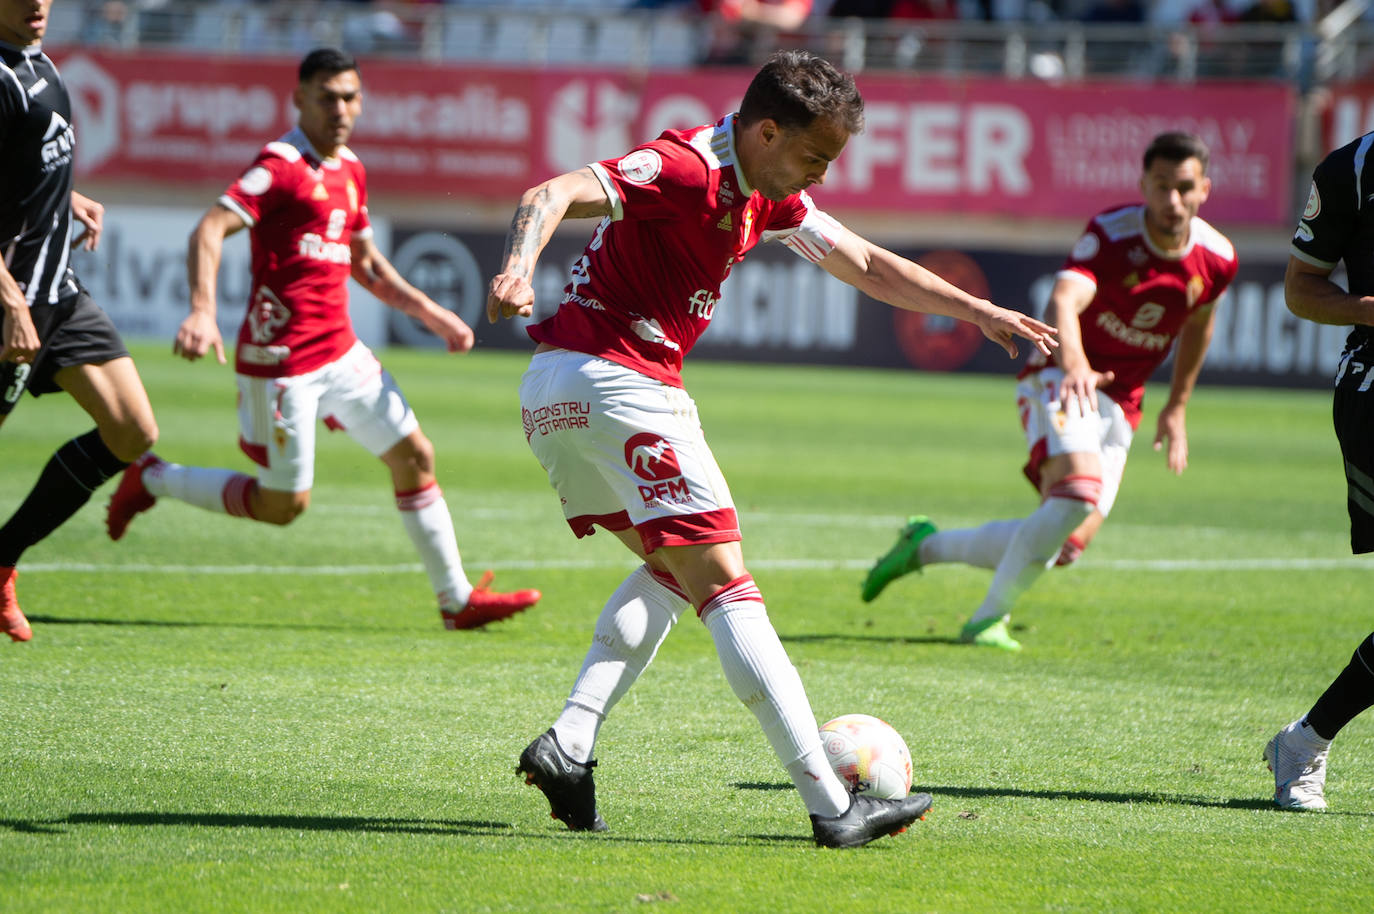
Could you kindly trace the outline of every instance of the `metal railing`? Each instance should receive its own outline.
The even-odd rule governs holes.
[[[271,3],[175,0],[75,0],[56,5],[47,41],[54,45],[102,45],[129,48],[173,48],[216,54],[294,56],[321,44],[340,45],[359,55],[498,65],[627,67],[642,70],[684,68],[712,62],[754,64],[778,46],[804,46],[825,54],[850,71],[896,70],[945,75],[987,74],[1006,78],[1056,81],[1113,78],[1191,82],[1202,79],[1282,79],[1306,87],[1334,79],[1359,77],[1374,69],[1374,27],[1362,19],[1367,0],[1349,0],[1320,21],[1312,24],[1185,26],[957,21],[901,22],[813,17],[796,32],[784,34],[766,30],[725,31],[701,18],[694,7],[646,10],[590,5],[596,0],[549,0],[543,5],[504,4],[364,5],[316,0]]]

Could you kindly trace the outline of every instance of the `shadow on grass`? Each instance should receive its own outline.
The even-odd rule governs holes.
[[[304,631],[314,631],[353,632],[372,629],[364,626],[336,624],[302,623],[274,623],[257,620],[250,622],[217,622],[170,620],[121,619],[87,617],[57,617],[25,613],[31,624],[114,626],[170,627],[192,628],[225,628],[286,629]]]
[[[65,826],[92,825],[275,829],[302,831],[324,831],[483,836],[508,833],[513,827],[510,823],[483,821],[404,819],[389,818],[211,813],[96,812],[92,813],[74,813],[60,819],[44,820],[0,820],[0,825],[18,832],[62,834]]]
[[[970,648],[974,647],[961,641],[956,636],[935,636],[868,635],[845,632],[844,633],[779,635],[781,641],[802,644],[811,643],[850,642],[899,645],[912,644],[942,644]]]
[[[941,798],[949,797],[971,799],[1000,797],[1095,802],[1104,803],[1176,806],[1190,806],[1202,808],[1272,810],[1277,813],[1302,812],[1279,808],[1268,798],[1240,798],[1220,799],[1147,791],[1129,793],[1117,792],[1058,790],[1030,790],[1010,788],[913,785],[913,789],[931,793],[935,797],[938,810]],[[772,791],[792,790],[792,784],[781,782],[736,782],[733,786],[738,790]],[[1329,811],[1324,814],[1371,817],[1374,813]]]
[[[355,817],[194,813],[97,812],[71,814],[59,819],[0,819],[0,828],[19,833],[46,835],[65,835],[69,826],[188,827],[232,829],[280,829],[294,831],[340,832],[479,837],[497,836],[562,840],[589,840],[629,844],[743,847],[759,842],[779,844],[812,844],[810,835],[745,835],[721,839],[689,839],[608,834],[579,834],[559,828],[537,833],[516,830],[514,824],[502,822]]]

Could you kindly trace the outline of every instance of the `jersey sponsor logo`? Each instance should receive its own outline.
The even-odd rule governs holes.
[[[303,233],[298,242],[298,251],[300,255],[309,259],[347,265],[351,262],[351,253],[349,245],[338,241],[326,241],[319,233]]]
[[[641,479],[652,482],[665,480],[681,476],[681,470],[675,452],[668,441],[658,434],[647,432],[641,432],[632,436],[625,442],[624,451],[626,464]]]
[[[272,182],[272,175],[265,167],[255,166],[243,174],[238,181],[240,191],[250,196],[258,196],[270,189]]]
[[[44,135],[41,150],[41,159],[44,172],[50,172],[71,163],[75,142],[74,133],[70,125],[61,115],[54,111],[47,129]]]
[[[720,297],[708,290],[703,289],[695,291],[688,301],[688,313],[708,321],[712,318],[715,305]]]
[[[1169,346],[1173,337],[1167,334],[1153,333],[1125,324],[1114,312],[1104,311],[1097,317],[1096,325],[1110,336],[1133,347],[1149,351],[1164,352]]]
[[[1321,210],[1321,201],[1317,186],[1314,181],[1311,186],[1302,217],[1305,220],[1310,220],[1318,216]]]
[[[1094,233],[1088,231],[1074,245],[1071,251],[1071,256],[1074,260],[1081,261],[1091,260],[1100,250],[1100,241]]]
[[[623,178],[630,183],[638,185],[646,185],[652,183],[658,176],[662,169],[662,159],[657,151],[650,149],[642,149],[630,153],[620,160],[618,167]]]
[[[329,199],[329,195],[328,190],[324,187],[323,183],[317,183],[314,187],[310,195],[312,200],[321,201],[325,201]]]
[[[522,409],[522,421],[527,441],[537,432],[542,436],[557,431],[584,429],[589,428],[590,401],[565,401],[547,405],[534,410]]]
[[[651,484],[639,484],[639,492],[646,507],[668,503],[677,504],[691,503],[694,499],[687,482],[682,476],[677,457],[670,444],[659,435],[647,431],[631,436],[626,442],[624,448],[626,464],[640,478]]]

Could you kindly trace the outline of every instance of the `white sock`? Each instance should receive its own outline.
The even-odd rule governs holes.
[[[984,600],[970,621],[977,622],[1006,616],[1015,602],[1056,559],[1065,540],[1091,512],[1094,504],[1077,498],[1051,496],[1034,512],[1021,523],[997,566],[993,581]]]
[[[247,505],[247,496],[256,482],[253,477],[227,469],[186,466],[172,463],[156,462],[143,471],[142,480],[149,493],[156,497],[170,497],[209,511],[244,517],[251,517]]]
[[[755,714],[773,750],[790,775],[809,812],[822,817],[837,817],[849,808],[851,798],[843,782],[836,776],[826,760],[816,721],[799,676],[769,620],[764,603],[752,577],[744,575],[717,593],[702,609],[703,620],[714,641],[725,675],[737,697]]]
[[[686,599],[652,574],[647,565],[641,565],[626,578],[606,603],[597,622],[591,646],[563,711],[553,727],[560,746],[573,760],[584,763],[591,758],[600,726],[606,715],[647,667],[687,604]]]
[[[1329,748],[1332,740],[1321,737],[1307,721],[1306,715],[1289,725],[1289,729],[1308,744],[1315,753]]]
[[[441,607],[457,610],[466,606],[473,589],[463,569],[452,519],[438,484],[434,482],[416,491],[396,494],[396,504],[405,528],[421,559]]]
[[[954,562],[982,568],[995,569],[1004,555],[1009,544],[1022,523],[1022,519],[987,522],[980,527],[937,531],[926,538],[920,545],[920,558],[923,565]]]

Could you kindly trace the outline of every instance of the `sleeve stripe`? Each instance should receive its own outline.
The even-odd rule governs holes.
[[[239,215],[245,222],[249,228],[256,226],[256,218],[244,208],[235,200],[226,194],[220,196],[217,202],[222,206]]]

